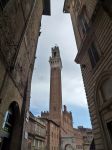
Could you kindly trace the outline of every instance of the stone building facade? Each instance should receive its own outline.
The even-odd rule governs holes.
[[[90,0],[65,0],[64,7],[64,12],[66,13],[70,13],[76,40],[78,51],[75,61],[80,64],[84,83],[87,98],[89,109],[92,124],[96,150],[111,150],[112,148],[112,1],[110,0],[97,0],[99,1],[94,0],[88,1]]]
[[[46,126],[45,122],[40,119],[37,117],[35,117],[30,111],[28,126],[28,150],[46,150]]]
[[[92,129],[88,128],[84,128],[83,126],[78,126],[78,128],[74,128],[74,132],[75,142],[75,149],[78,150],[78,149],[83,150],[91,150],[90,148],[92,144],[93,138],[93,136]],[[94,147],[94,142],[93,145]],[[93,150],[95,149],[91,149]]]
[[[83,147],[83,137],[79,129],[75,128],[74,127],[74,131],[75,143],[75,148],[76,150],[81,149],[79,150],[84,150]]]
[[[61,137],[61,150],[75,150],[75,140],[74,136],[72,137],[73,136],[67,137],[69,136],[65,137]]]
[[[24,119],[28,117],[26,112],[29,112],[30,88],[31,86],[31,81],[33,69],[35,58],[37,44],[40,33],[40,28],[42,15],[45,14],[50,15],[50,1],[48,0],[0,0],[0,150],[10,150],[15,149],[13,150],[28,149],[23,145],[27,145],[27,140],[24,138],[27,133],[27,123]],[[14,139],[16,134],[16,140]]]
[[[90,150],[90,147],[94,137],[93,138],[93,134],[92,129],[88,128],[84,128],[83,126],[78,126],[77,132],[78,131],[82,137],[82,149],[85,150]],[[77,150],[79,146],[77,143],[76,146]]]
[[[73,124],[72,113],[68,111],[66,105],[64,105],[64,110],[62,112],[61,120],[62,118],[61,122],[62,120],[61,127],[61,150],[66,150],[64,149],[69,150],[70,148],[70,150],[74,149],[73,150],[75,149],[75,143],[76,145],[75,140],[73,126]]]
[[[78,128],[72,128],[72,133],[70,133],[67,135],[62,136],[61,139],[61,150],[93,150],[95,149],[90,149],[93,139],[93,136],[92,129],[88,128],[84,128],[83,126],[79,126]]]

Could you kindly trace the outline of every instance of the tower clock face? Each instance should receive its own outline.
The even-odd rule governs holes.
[[[73,147],[71,145],[67,145],[65,148],[65,150],[73,150]]]

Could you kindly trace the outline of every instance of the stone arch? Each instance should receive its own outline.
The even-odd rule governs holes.
[[[0,150],[10,150],[14,149],[15,150],[19,149],[20,141],[20,132],[21,134],[20,130],[21,132],[20,123],[20,112],[18,103],[15,101],[13,101],[9,106],[5,114],[3,125],[3,131],[2,142]]]
[[[105,147],[106,149],[108,146],[108,150],[112,150],[109,148],[112,147],[112,71],[106,71],[102,73],[97,77],[95,88],[94,91],[95,96],[94,94],[95,100],[94,98],[95,102],[97,115],[98,120],[102,133],[102,135]]]
[[[100,92],[104,93],[103,94],[102,96],[104,96],[104,102],[107,102],[105,101],[110,99],[112,95],[107,95],[112,93],[112,85],[110,88],[110,86],[112,82],[112,73],[110,72],[105,72],[101,74],[100,74],[97,81],[96,80],[95,91],[95,98],[97,106],[101,107],[100,106],[100,102],[102,105],[103,104],[103,100],[102,103],[101,102],[100,100],[102,98],[100,97],[101,95],[102,94],[98,93],[101,88],[104,88],[102,90],[104,90]],[[109,90],[110,93],[107,93],[108,91],[103,91],[106,89],[108,88],[109,85]],[[100,99],[98,100],[99,97]],[[103,87],[104,86],[106,87]]]
[[[71,144],[66,144],[65,146],[65,150],[74,150]]]

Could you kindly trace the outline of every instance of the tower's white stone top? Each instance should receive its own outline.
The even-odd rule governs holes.
[[[55,68],[60,67],[58,68],[62,69],[62,63],[60,55],[59,47],[57,46],[56,46],[52,48],[52,55],[49,60],[49,61],[51,68]]]

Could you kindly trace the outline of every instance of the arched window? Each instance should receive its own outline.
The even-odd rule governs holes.
[[[104,96],[104,100],[106,101],[112,98],[112,77],[111,77],[107,79],[103,82],[103,83],[101,87],[101,91],[103,96]]]
[[[106,102],[112,99],[112,76],[109,77],[103,80],[98,90],[100,101],[100,105],[101,105]]]
[[[65,146],[65,150],[73,150],[73,149],[72,145],[68,144],[66,145]]]
[[[112,109],[111,111],[112,103],[112,75],[110,71],[106,72],[105,72],[101,74],[100,75],[98,78],[97,85],[96,83],[96,88],[95,92],[96,96],[95,95],[96,103],[97,107],[96,107],[99,117],[100,124],[98,125],[101,125],[103,133],[104,133],[103,135],[105,136],[103,136],[106,146],[107,144],[108,150],[110,146],[111,148],[112,146]]]

